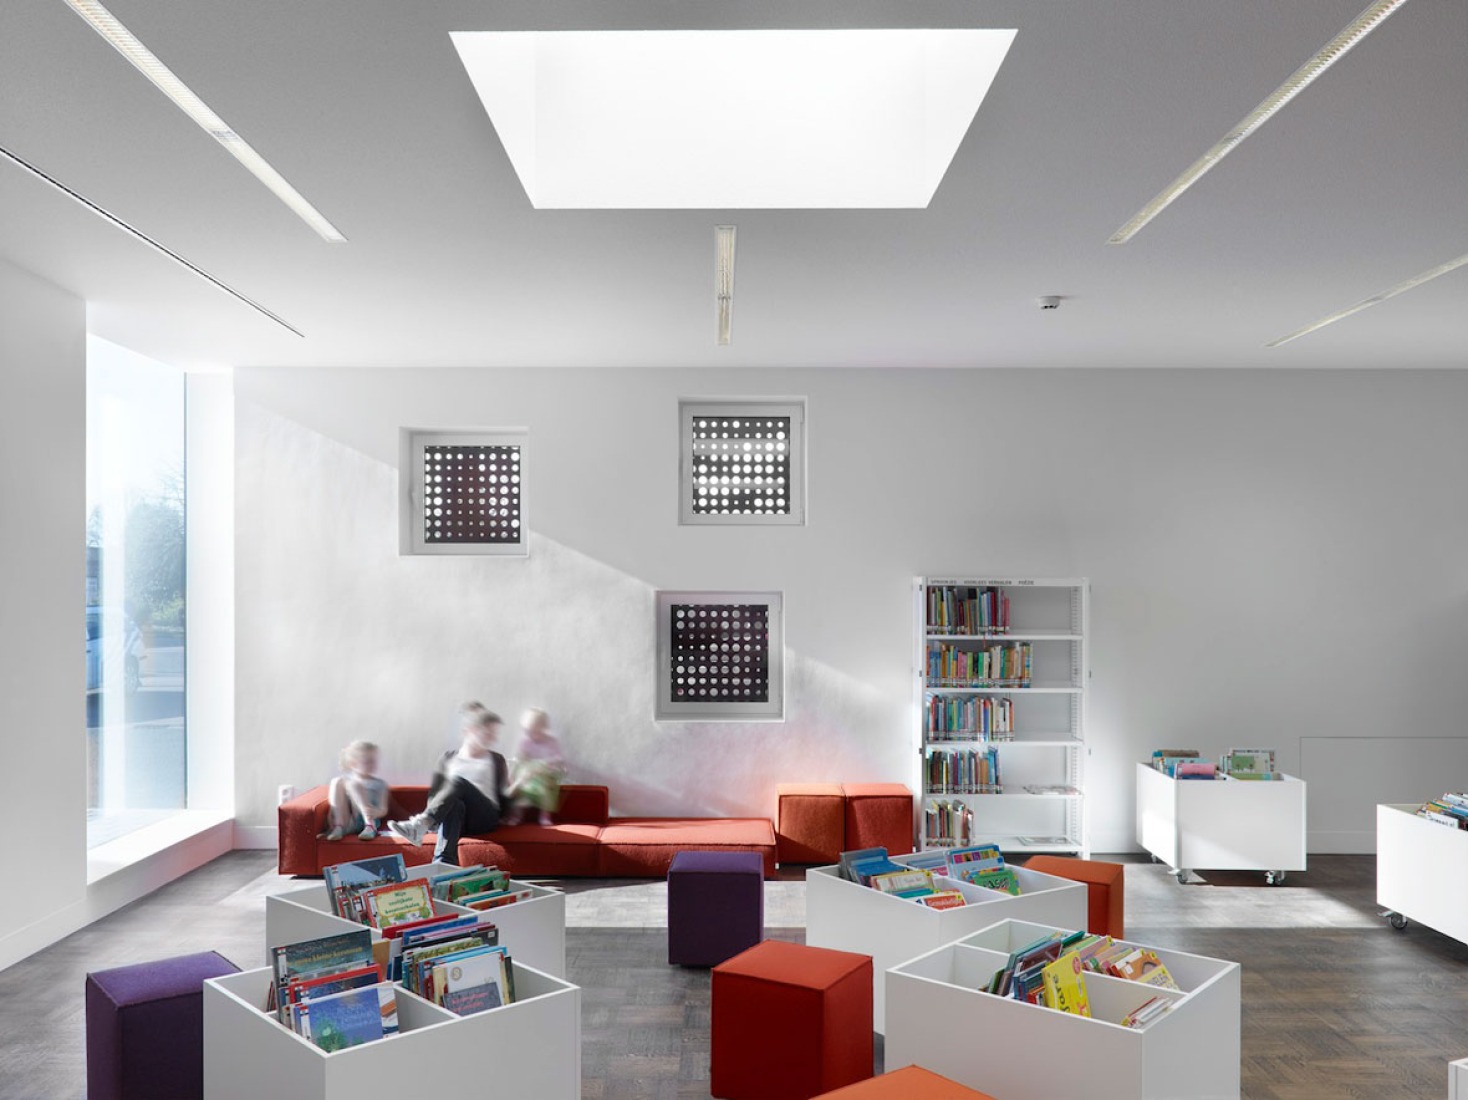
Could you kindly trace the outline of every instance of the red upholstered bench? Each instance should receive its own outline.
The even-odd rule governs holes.
[[[1110,862],[1085,860],[1052,855],[1039,854],[1030,857],[1024,865],[1031,870],[1086,884],[1088,895],[1087,931],[1095,934],[1124,938],[1124,865]]]
[[[777,786],[777,807],[776,829],[777,859],[782,864],[828,864],[836,862],[845,846],[845,803],[842,785],[833,783],[814,784],[781,784]]]
[[[823,1094],[818,1100],[997,1100],[988,1094],[975,1090],[917,1066],[908,1066],[868,1080]]]
[[[847,850],[884,846],[890,855],[904,854],[913,851],[914,825],[912,792],[904,785],[889,783],[844,784],[845,810],[845,845]]]
[[[714,968],[712,975],[711,1042],[711,1094],[724,1100],[803,1100],[871,1076],[873,1065],[872,959],[868,956],[768,939]]]

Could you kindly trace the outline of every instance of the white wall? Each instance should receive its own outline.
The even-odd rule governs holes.
[[[83,616],[85,565],[85,307],[82,301],[0,260],[0,560],[5,568],[0,590],[0,799],[13,835],[5,856],[6,891],[11,897],[28,899],[0,929],[0,968],[51,938],[50,928],[85,897],[86,741]]]
[[[610,782],[619,812],[771,813],[779,780],[910,779],[911,578],[918,573],[1007,572],[1092,578],[1091,823],[1097,851],[1132,848],[1132,763],[1158,745],[1277,745],[1285,770],[1298,771],[1307,738],[1461,737],[1468,703],[1467,435],[1468,375],[1444,372],[988,371],[678,371],[244,370],[237,372],[237,807],[243,825],[271,825],[276,785],[317,783],[333,771],[335,748],[354,736],[381,740],[396,775],[420,774],[451,731],[453,706],[471,696],[507,713],[544,704],[561,725],[580,778]],[[651,719],[651,592],[657,587],[784,589],[790,672],[786,722],[780,725],[655,725]],[[398,557],[395,500],[398,427],[529,425],[528,497],[534,538],[528,561]],[[676,524],[677,398],[710,394],[789,394],[809,397],[809,525],[802,528],[681,528]],[[1308,758],[1313,850],[1369,850],[1372,800],[1412,801],[1468,776],[1414,773],[1409,752],[1379,775],[1346,774],[1318,747]]]

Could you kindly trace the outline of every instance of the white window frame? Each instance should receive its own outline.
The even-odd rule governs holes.
[[[784,719],[785,682],[784,669],[783,592],[679,591],[657,591],[656,599],[655,721],[780,721]],[[678,703],[673,700],[671,668],[672,640],[671,610],[673,605],[760,604],[766,606],[769,637],[767,697],[766,702],[731,702],[706,701]]]
[[[527,487],[529,462],[528,428],[507,428],[450,430],[406,428],[400,429],[399,484],[400,552],[405,555],[459,555],[524,557],[528,555]],[[424,497],[424,447],[429,446],[514,446],[519,448],[520,458],[519,511],[519,540],[512,543],[443,543],[426,541],[421,504]]]
[[[804,398],[706,398],[682,398],[679,403],[680,460],[679,465],[679,523],[688,526],[763,526],[767,525],[802,526],[806,524],[806,428],[807,406]],[[764,515],[729,515],[699,514],[694,511],[693,422],[700,417],[766,417],[789,417],[789,513]]]

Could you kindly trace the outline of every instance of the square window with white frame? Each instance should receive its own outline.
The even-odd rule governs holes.
[[[401,470],[406,471],[406,491],[400,505],[401,550],[406,554],[524,555],[527,551],[527,530],[525,520],[524,476],[527,433],[521,429],[450,432],[403,429],[400,440]]]
[[[680,404],[680,522],[685,525],[803,525],[805,521],[805,401],[786,399],[754,399],[684,400]]]
[[[656,716],[657,720],[778,720],[783,718],[783,595],[777,592],[658,592],[656,603],[657,625]]]

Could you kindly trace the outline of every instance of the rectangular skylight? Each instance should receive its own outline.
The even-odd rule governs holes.
[[[94,0],[65,0],[69,5],[107,41],[195,122],[227,150],[289,208],[324,239],[330,242],[343,242],[346,238],[275,169],[166,66],[102,4]]]
[[[1013,29],[845,29],[819,30],[456,32],[450,36],[534,208],[555,209],[925,208],[936,191],[1016,35]]]

